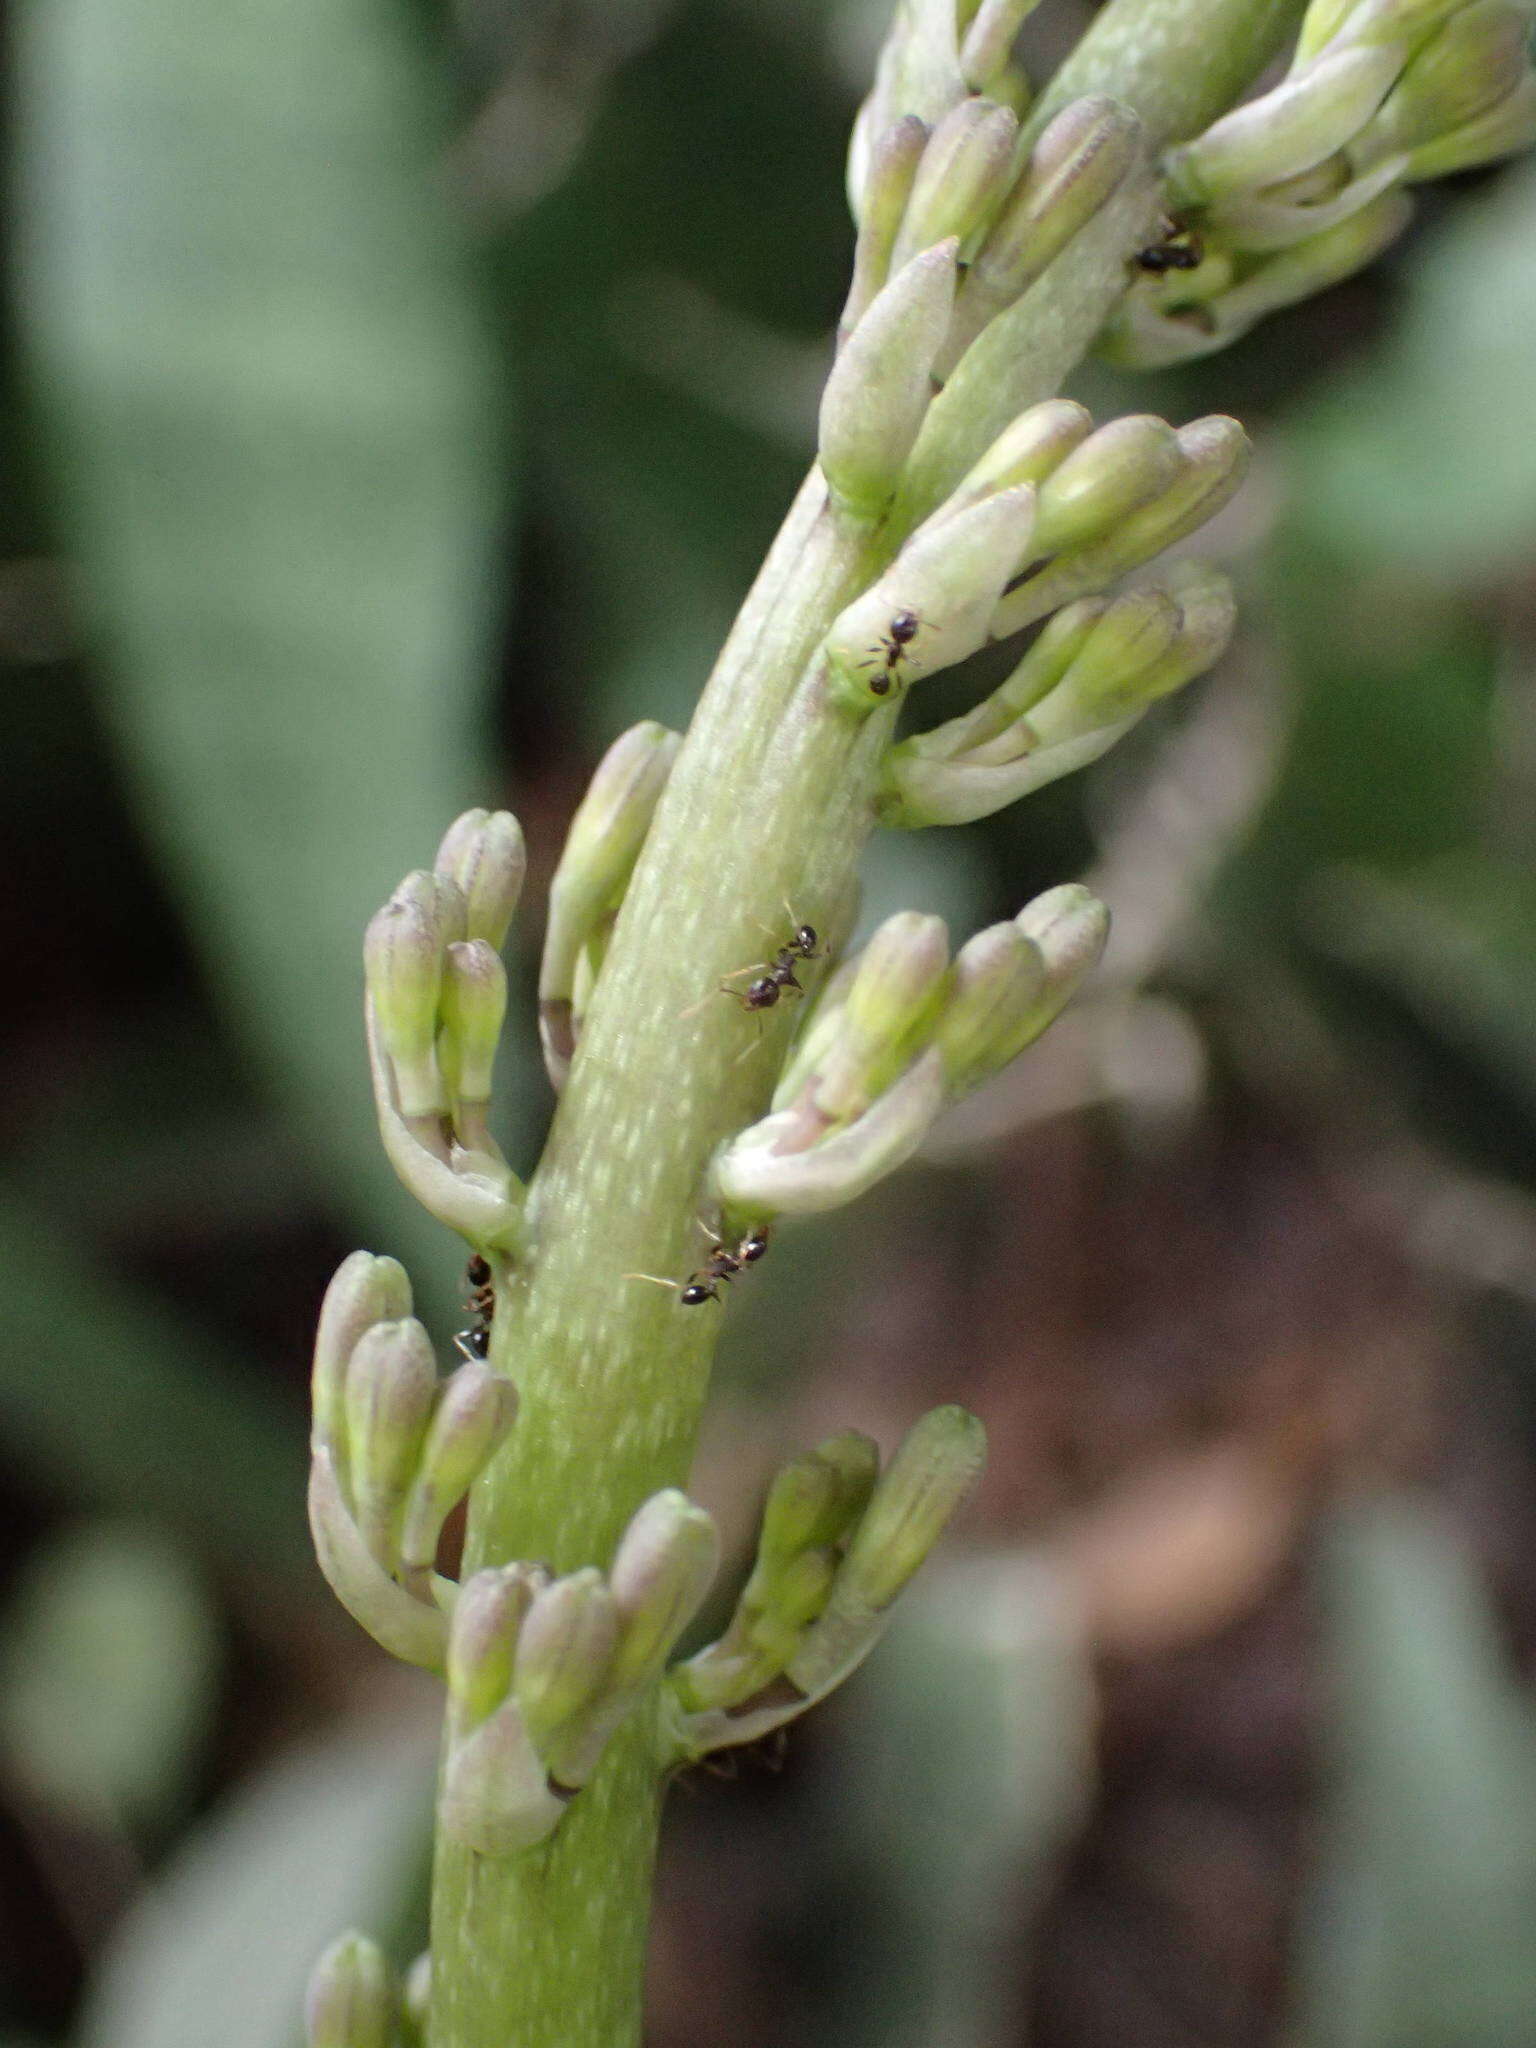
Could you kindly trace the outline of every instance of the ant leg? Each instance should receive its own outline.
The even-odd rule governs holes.
[[[626,1272],[619,1277],[628,1280],[643,1280],[675,1291],[678,1284],[675,1280],[640,1272]]]

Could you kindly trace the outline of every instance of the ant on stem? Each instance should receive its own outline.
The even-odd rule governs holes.
[[[653,1275],[635,1272],[622,1276],[628,1279],[639,1279],[670,1288],[676,1287],[680,1305],[699,1305],[708,1300],[720,1301],[719,1284],[731,1282],[747,1266],[759,1260],[768,1250],[768,1233],[765,1227],[754,1228],[733,1247],[729,1246],[704,1224],[700,1225],[715,1241],[704,1265],[695,1271],[681,1284]]]

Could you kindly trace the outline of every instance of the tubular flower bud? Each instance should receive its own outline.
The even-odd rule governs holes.
[[[507,975],[499,955],[486,939],[477,939],[450,944],[445,957],[441,1007],[442,1025],[439,1042],[441,1063],[453,1094],[455,1126],[464,1145],[486,1145],[485,1116],[491,1097],[493,1068],[507,1005]]]
[[[942,518],[971,506],[998,491],[1024,484],[1041,485],[1092,431],[1092,419],[1086,408],[1072,400],[1052,399],[1026,410],[1011,424],[973,468],[936,516]]]
[[[348,1368],[344,1400],[356,1525],[368,1550],[387,1572],[398,1565],[398,1524],[432,1412],[437,1386],[436,1362],[428,1333],[414,1317],[374,1324],[354,1346]]]
[[[517,1394],[512,1382],[479,1360],[468,1360],[446,1379],[439,1391],[407,1499],[401,1528],[400,1549],[403,1572],[407,1577],[429,1573],[446,1517],[487,1465],[510,1431],[517,1409]]]
[[[1528,75],[1528,18],[1500,0],[1474,0],[1456,11],[1409,63],[1396,87],[1351,153],[1357,163],[1366,168],[1382,157],[1415,150],[1457,130],[1507,99]]]
[[[1041,133],[1026,164],[977,249],[957,301],[950,338],[937,367],[946,378],[977,335],[999,313],[1016,302],[1120,187],[1137,156],[1141,126],[1131,109],[1105,97],[1087,97],[1064,108]]]
[[[1001,601],[992,621],[992,638],[1004,638],[1073,600],[1106,588],[1200,527],[1229,501],[1247,474],[1252,448],[1239,422],[1226,416],[1213,414],[1186,424],[1174,434],[1182,462],[1165,490],[1135,509],[1100,539],[1057,556]]]
[[[959,68],[954,0],[915,0],[899,9],[879,56],[875,84],[856,116],[850,142],[847,185],[850,208],[856,222],[863,222],[868,202],[874,146],[890,127],[905,116],[915,117],[931,128],[968,93]]]
[[[309,1523],[321,1571],[342,1605],[382,1647],[402,1661],[440,1672],[445,1659],[447,1627],[442,1612],[403,1589],[371,1554],[358,1531],[338,1484],[330,1452],[322,1445],[312,1451],[308,1498]]]
[[[1349,219],[1381,194],[1408,176],[1410,159],[1403,154],[1381,160],[1372,170],[1335,186],[1326,196],[1291,197],[1293,190],[1310,182],[1306,179],[1291,180],[1260,193],[1235,196],[1212,207],[1208,216],[1209,231],[1235,256],[1261,256],[1290,247]],[[1221,290],[1230,283],[1233,268],[1229,259]],[[1345,168],[1342,157],[1331,168]]]
[[[859,516],[875,517],[890,501],[930,400],[932,364],[946,331],[953,303],[957,245],[952,238],[910,259],[880,291],[848,338],[828,378],[820,409],[819,456],[827,481],[841,502]]]
[[[408,1119],[440,1117],[448,1106],[435,1052],[444,953],[449,943],[465,935],[465,901],[454,884],[422,869],[408,876],[367,927],[364,950],[367,985],[382,1045],[393,1067],[401,1113]]]
[[[529,1736],[557,1782],[561,1781],[559,1738],[592,1708],[608,1687],[619,1638],[619,1615],[613,1596],[599,1570],[588,1568],[552,1582],[535,1597],[518,1639],[513,1688]]]
[[[739,1601],[726,1634],[671,1673],[669,1685],[684,1708],[693,1713],[731,1708],[753,1698],[783,1672],[801,1645],[807,1628],[823,1613],[835,1582],[837,1559],[830,1550],[802,1552],[769,1582],[756,1571]]]
[[[1403,176],[1407,182],[1420,182],[1486,164],[1528,148],[1536,139],[1536,77],[1527,74],[1508,96],[1472,119],[1413,149]]]
[[[340,1481],[345,1485],[347,1466],[344,1402],[347,1367],[353,1350],[362,1335],[376,1323],[408,1318],[413,1304],[408,1277],[397,1261],[360,1250],[351,1254],[338,1269],[325,1293],[318,1324],[312,1369],[312,1443],[325,1445],[330,1451]]]
[[[609,1582],[620,1625],[620,1638],[613,1666],[616,1686],[640,1688],[656,1675],[676,1639],[691,1620],[712,1581],[718,1564],[719,1546],[713,1519],[677,1489],[665,1489],[644,1502],[627,1527],[611,1567]]]
[[[958,662],[982,645],[1002,591],[1029,549],[1037,496],[1032,486],[1023,485],[997,493],[963,510],[927,521],[908,541],[884,575],[840,614],[823,646],[829,665],[828,686],[840,704],[866,714],[888,698],[905,673],[928,674]]]
[[[1042,559],[1094,543],[1172,486],[1184,467],[1174,429],[1155,415],[1128,415],[1099,428],[1067,456],[1040,487],[1031,551],[1033,559]]]
[[[1005,1065],[1022,1043],[1044,992],[1046,975],[1040,952],[1010,921],[975,934],[956,957],[953,993],[938,1027],[936,1041],[951,1094],[966,1094]]]
[[[844,1003],[836,1038],[805,1091],[806,1104],[824,1128],[838,1127],[858,1117],[896,1076],[930,1035],[943,1001],[949,978],[949,937],[943,919],[905,911],[886,920],[859,955]]]
[[[440,846],[433,866],[436,873],[456,884],[466,904],[466,937],[471,941],[484,941],[497,952],[501,950],[521,893],[526,871],[526,852],[522,829],[511,812],[477,809],[464,813],[449,829]]]
[[[959,62],[961,73],[974,91],[984,91],[1009,63],[1013,44],[1024,21],[1039,0],[982,0],[969,24],[960,47]]]
[[[575,1043],[572,1001],[580,959],[622,899],[679,746],[679,736],[653,721],[643,721],[618,738],[605,754],[574,817],[549,894],[548,916],[539,985],[540,1027],[546,1065],[555,1088],[563,1087]]]
[[[448,1634],[446,1676],[457,1728],[463,1732],[485,1721],[508,1698],[520,1631],[536,1595],[548,1575],[523,1563],[477,1571],[459,1589]]]
[[[919,253],[953,237],[962,251],[968,252],[991,218],[1004,195],[1018,137],[1018,119],[1012,111],[983,98],[969,98],[950,110],[934,128],[918,168],[893,255],[893,266],[898,268]]]
[[[311,1975],[305,1997],[305,2023],[308,2048],[391,2048],[400,2012],[400,1989],[396,1975],[378,1944],[355,1930],[339,1937],[323,1952]]]
[[[847,1431],[824,1441],[812,1451],[786,1464],[775,1477],[765,1503],[757,1559],[774,1570],[806,1548],[818,1548],[840,1541],[864,1511],[878,1476],[878,1452],[872,1440],[857,1431]]]
[[[1257,190],[1315,168],[1351,142],[1375,116],[1400,73],[1405,52],[1398,47],[1336,47],[1258,99],[1226,115],[1192,143],[1172,152],[1164,162],[1170,196],[1175,205],[1204,204],[1232,194]]]
[[[858,231],[850,290],[839,324],[839,347],[844,343],[891,274],[892,256],[918,166],[931,132],[921,120],[908,114],[881,134],[871,153],[863,214]]]

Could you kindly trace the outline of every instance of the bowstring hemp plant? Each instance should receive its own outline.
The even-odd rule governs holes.
[[[1000,1070],[1046,1027],[1099,957],[1108,913],[1079,886],[1059,887],[951,952],[941,920],[905,912],[844,959],[867,835],[977,818],[1090,761],[1223,652],[1234,623],[1227,580],[1191,559],[1122,581],[1202,525],[1239,486],[1248,446],[1233,419],[1093,421],[1057,389],[1090,347],[1142,368],[1203,354],[1371,259],[1408,220],[1413,183],[1511,152],[1536,136],[1525,18],[1502,0],[1112,0],[1038,99],[1012,54],[1028,0],[902,0],[851,141],[854,274],[820,414],[819,454],[729,638],[686,737],[643,723],[613,743],[575,817],[550,896],[539,1024],[559,1107],[537,1172],[521,1183],[489,1135],[493,1063],[508,997],[501,948],[524,878],[521,833],[508,813],[468,812],[366,933],[367,1035],[383,1145],[406,1186],[468,1245],[485,1290],[463,1363],[443,1379],[397,1263],[354,1253],[329,1289],[316,1342],[311,1517],[321,1565],[340,1599],[386,1649],[446,1680],[430,1950],[401,1984],[373,1941],[348,1934],[316,1966],[307,2009],[312,2048],[631,2048],[637,2041],[653,1850],[665,1780],[679,1765],[786,1725],[856,1667],[982,1465],[982,1426],[957,1407],[921,1419],[882,1471],[871,1441],[851,1430],[792,1460],[770,1487],[755,1563],[720,1639],[672,1662],[718,1563],[712,1521],[685,1493],[718,1317],[694,1304],[762,1249],[775,1219],[847,1203],[911,1155],[944,1107]],[[1008,679],[959,718],[897,741],[897,710],[911,688],[996,641],[1020,642]],[[434,1569],[443,1521],[469,1495],[460,1581]],[[1291,33],[1295,52],[1283,81],[1243,101]],[[646,1279],[700,1274],[690,1298]]]

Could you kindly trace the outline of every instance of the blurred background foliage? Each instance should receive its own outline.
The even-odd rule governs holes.
[[[334,1612],[307,1557],[300,1496],[309,1321],[328,1272],[357,1241],[403,1254],[446,1339],[458,1257],[395,1191],[373,1147],[357,1016],[363,918],[465,804],[509,801],[532,844],[524,970],[564,824],[600,747],[640,715],[680,724],[802,468],[849,252],[841,148],[884,15],[876,0],[239,0],[22,0],[10,23],[10,262],[0,427],[0,655],[9,688],[1,777],[0,1249],[6,1538],[0,1566],[0,2048],[291,2048],[302,1976],[325,1938],[357,1918],[419,1948],[433,1700]],[[928,1601],[776,1772],[679,1788],[661,1878],[652,1990],[654,2048],[789,2043],[1059,2048],[1512,2048],[1536,2013],[1536,1371],[1536,379],[1536,175],[1520,165],[1426,193],[1417,230],[1378,268],[1214,358],[1154,383],[1084,367],[1077,389],[1098,410],[1235,411],[1259,442],[1258,475],[1212,537],[1246,589],[1244,636],[1225,667],[1099,770],[977,827],[876,845],[869,908],[937,907],[963,930],[1072,875],[1095,877],[1118,920],[1102,982],[1016,1074],[977,1100],[897,1184],[788,1242],[734,1310],[699,1486],[744,1545],[756,1486],[779,1449],[852,1422],[889,1437],[922,1406],[958,1395],[986,1415],[996,1448],[966,1553],[932,1572]],[[527,1162],[549,1109],[526,1006],[503,1063],[508,1146]],[[1082,26],[1073,0],[1050,0],[1026,31],[1043,72]]]

